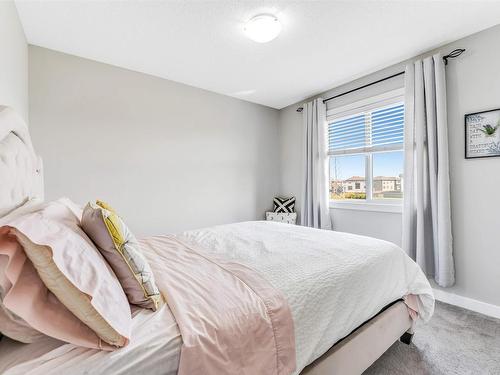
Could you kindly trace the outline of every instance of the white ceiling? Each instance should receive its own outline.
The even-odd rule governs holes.
[[[280,108],[449,42],[500,23],[500,1],[261,1],[228,0],[217,1],[36,1],[17,0],[16,4],[29,43],[161,77],[276,108]],[[277,16],[284,25],[279,37],[268,44],[259,44],[247,39],[243,31],[244,21],[259,13],[271,13]]]

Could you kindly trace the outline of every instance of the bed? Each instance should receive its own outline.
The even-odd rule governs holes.
[[[401,337],[408,344],[411,340],[415,317],[428,321],[433,312],[434,300],[430,285],[418,266],[396,245],[372,238],[337,232],[320,230],[273,222],[256,221],[224,225],[185,232],[170,237],[196,247],[207,257],[223,258],[229,262],[241,263],[257,272],[285,296],[290,308],[294,324],[296,359],[294,374],[360,374]],[[150,374],[177,374],[183,339],[177,323],[168,302],[157,312],[136,308],[132,310],[132,338],[128,346],[112,352],[82,348],[47,337],[43,341],[32,344],[20,344],[5,337],[0,340],[0,374],[57,374],[61,373],[126,374],[143,372]],[[10,115],[10,111],[0,107],[0,178],[2,185],[0,192],[0,219],[15,207],[26,205],[34,201],[43,199],[43,175],[41,159],[36,155],[26,127]],[[141,239],[142,248],[158,280],[168,271],[168,265],[160,255],[165,236]]]

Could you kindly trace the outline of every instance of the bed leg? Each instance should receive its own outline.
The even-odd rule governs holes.
[[[406,332],[400,337],[400,341],[405,344],[410,345],[412,341],[413,335],[413,333]]]

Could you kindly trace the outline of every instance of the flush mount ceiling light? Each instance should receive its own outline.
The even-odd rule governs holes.
[[[278,19],[274,16],[269,14],[262,14],[254,17],[247,22],[244,29],[248,37],[254,41],[260,43],[265,43],[270,41],[276,38],[279,34],[281,30],[281,24]]]

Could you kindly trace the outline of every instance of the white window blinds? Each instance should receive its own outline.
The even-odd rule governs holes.
[[[404,134],[404,104],[401,102],[377,108],[330,121],[328,131],[329,151],[329,155],[350,154],[383,151],[399,150],[403,148]]]

